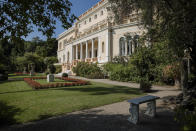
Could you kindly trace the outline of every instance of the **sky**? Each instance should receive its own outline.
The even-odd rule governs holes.
[[[70,1],[73,5],[72,4],[71,10],[74,15],[79,16],[89,9],[94,5],[100,1],[101,0],[70,0]],[[35,31],[30,34],[25,38],[24,39],[28,41],[30,41],[32,38],[37,36],[44,40],[47,38],[41,34],[43,33],[37,31],[36,27],[35,26],[34,30]],[[55,38],[57,38],[58,35],[65,31],[65,29],[61,26],[61,22],[59,21],[57,21],[55,32],[56,33],[52,36]]]

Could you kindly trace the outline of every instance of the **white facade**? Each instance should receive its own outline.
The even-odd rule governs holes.
[[[58,49],[57,54],[60,66],[62,64],[62,71],[65,72],[72,69],[72,67],[77,65],[78,62],[83,61],[90,63],[95,63],[102,64],[110,61],[116,56],[121,56],[119,55],[127,56],[134,52],[134,50],[137,46],[136,39],[137,41],[138,36],[142,34],[144,30],[138,27],[139,23],[131,14],[129,18],[123,19],[123,23],[119,24],[116,24],[113,17],[114,15],[111,10],[109,10],[110,3],[106,0],[102,0],[94,6],[79,17],[79,20],[75,22],[73,27],[59,35],[58,39]]]

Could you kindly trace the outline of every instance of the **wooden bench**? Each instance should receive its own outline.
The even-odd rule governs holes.
[[[129,100],[127,101],[130,103],[130,107],[129,111],[131,115],[128,119],[128,121],[130,121],[132,123],[137,124],[139,121],[139,104],[146,103],[147,103],[147,109],[145,113],[147,115],[151,117],[155,117],[156,113],[156,100],[160,98],[160,97],[148,95],[149,96],[145,96]]]

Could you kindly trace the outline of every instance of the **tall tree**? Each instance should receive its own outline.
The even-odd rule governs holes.
[[[196,66],[196,36],[196,0],[110,0],[112,9],[116,15],[117,21],[120,16],[129,16],[129,14],[134,14],[134,13],[138,14],[139,18],[145,27],[148,31],[146,35],[151,42],[167,40],[171,48],[182,63],[184,57],[188,54],[190,55],[194,69]],[[187,83],[187,79],[182,76],[182,83]],[[182,86],[185,90],[187,88],[187,84],[182,84]],[[196,68],[191,72],[196,75]],[[182,73],[186,73],[182,69]]]
[[[54,31],[57,19],[61,21],[64,28],[69,28],[72,24],[76,17],[72,14],[70,13],[72,4],[69,0],[0,0],[0,38],[4,38],[6,36],[13,36],[17,37],[26,36],[31,32],[32,32],[34,26],[38,27],[38,30],[42,32],[45,35],[49,37],[54,33]]]

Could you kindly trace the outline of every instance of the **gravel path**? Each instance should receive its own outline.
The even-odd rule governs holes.
[[[16,125],[2,129],[0,130],[7,131],[166,131],[164,130],[171,131],[176,131],[180,130],[178,125],[174,122],[173,118],[174,114],[169,106],[164,106],[162,99],[157,101],[157,118],[150,118],[142,114],[146,108],[146,104],[142,104],[140,107],[140,123],[137,125],[132,124],[127,121],[129,114],[128,110],[130,104],[125,101],[108,105],[86,110],[73,112],[66,115],[54,117],[36,122],[29,123],[21,125]],[[177,89],[165,86],[153,86],[152,93],[148,93],[151,95],[155,95],[162,98],[168,96],[176,96],[181,92]],[[131,87],[136,88],[140,86],[134,83],[120,82],[112,81],[104,79],[99,80],[93,79],[95,80],[90,80],[85,78],[77,77],[73,78],[83,79],[96,82],[100,82],[108,84],[118,85]]]

